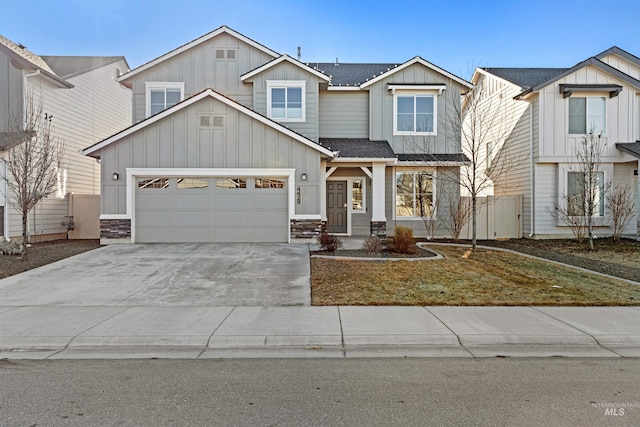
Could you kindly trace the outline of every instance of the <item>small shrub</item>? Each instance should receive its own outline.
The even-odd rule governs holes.
[[[366,252],[370,254],[378,254],[382,253],[383,249],[383,244],[381,240],[378,236],[371,236],[364,241],[361,249]]]
[[[407,227],[397,226],[394,234],[391,249],[394,252],[404,254],[410,254],[415,253],[415,243],[413,237],[413,230]]]
[[[325,250],[331,253],[333,253],[337,250],[343,246],[341,239],[336,236],[323,232],[318,236],[317,240],[319,245]]]

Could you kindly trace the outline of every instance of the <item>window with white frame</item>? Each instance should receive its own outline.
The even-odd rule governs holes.
[[[568,216],[587,216],[591,206],[591,216],[601,217],[605,215],[605,199],[604,195],[605,183],[605,175],[604,171],[596,171],[591,174],[583,172],[567,171],[567,190],[566,194],[567,212]]]
[[[435,135],[437,130],[437,97],[433,94],[424,94],[396,93],[394,96],[394,135]]]
[[[146,82],[146,109],[147,117],[154,115],[178,103],[184,99],[184,82]]]
[[[365,186],[365,178],[358,178],[352,180],[352,212],[366,212]]]
[[[267,117],[278,121],[301,122],[305,121],[305,95],[306,81],[267,81]]]
[[[573,96],[569,98],[569,126],[568,133],[573,134],[584,135],[588,133],[599,134],[606,134],[606,97],[575,97]]]
[[[433,217],[435,213],[433,210],[434,202],[434,173],[430,171],[417,170],[415,171],[398,171],[396,174],[396,202],[395,213],[397,218],[410,218]]]

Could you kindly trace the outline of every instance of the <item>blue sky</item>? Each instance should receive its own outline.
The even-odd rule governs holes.
[[[614,45],[640,57],[640,0],[553,0],[523,1],[401,0],[395,1],[325,0],[321,1],[299,0],[239,1],[201,0],[174,2],[151,0],[0,0],[0,34],[41,55],[125,55],[132,69],[224,24],[278,52],[295,55],[297,46],[302,46],[302,60],[326,62],[339,58],[340,62],[403,62],[417,55],[455,74],[468,78],[475,66],[512,67],[558,67],[571,66]]]

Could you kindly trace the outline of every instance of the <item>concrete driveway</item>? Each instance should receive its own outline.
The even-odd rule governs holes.
[[[310,275],[309,252],[307,245],[269,244],[156,244],[110,245],[5,279],[0,280],[0,305],[4,307],[19,306],[143,306],[273,306],[310,305]]]

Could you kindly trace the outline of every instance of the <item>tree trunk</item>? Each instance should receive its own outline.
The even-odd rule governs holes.
[[[27,255],[27,215],[29,214],[23,213],[22,216],[22,258],[26,260],[28,256]]]
[[[477,222],[476,218],[477,200],[476,196],[472,196],[472,250],[475,251],[476,249],[476,234]]]

